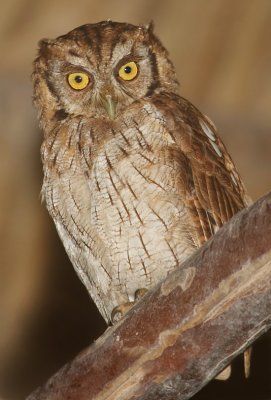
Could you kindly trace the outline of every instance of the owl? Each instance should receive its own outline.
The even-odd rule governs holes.
[[[212,122],[187,100],[180,96],[175,70],[166,50],[153,32],[153,26],[135,26],[127,23],[105,22],[83,25],[56,39],[41,41],[33,72],[34,100],[44,138],[41,150],[44,174],[42,195],[72,264],[107,323],[118,320],[144,293],[166,277],[168,273],[177,268],[237,212],[247,204],[244,186],[234,165]]]

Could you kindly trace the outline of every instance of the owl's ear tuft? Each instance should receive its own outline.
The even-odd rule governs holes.
[[[48,56],[49,50],[51,48],[54,41],[50,39],[43,39],[38,42],[39,50],[39,54],[44,57]]]
[[[153,33],[154,29],[154,22],[152,21],[150,21],[149,24],[145,25],[145,29],[150,33]]]
[[[40,48],[50,46],[48,45],[52,44],[53,40],[49,39],[41,39],[38,43],[38,44]]]

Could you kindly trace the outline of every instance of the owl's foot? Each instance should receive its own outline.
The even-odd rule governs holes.
[[[148,290],[144,288],[139,288],[141,289],[137,289],[134,295],[134,297],[135,301],[131,302],[124,303],[119,305],[114,308],[111,314],[111,320],[113,324],[117,322],[122,318],[124,314],[128,312],[132,306],[146,294]]]
[[[137,289],[134,296],[135,300],[135,302],[136,302],[142,298],[148,291],[146,288],[139,288],[141,289]]]
[[[123,315],[129,311],[131,307],[136,303],[134,302],[129,302],[121,304],[120,305],[115,307],[112,312],[111,314],[111,318],[112,324],[114,324],[120,320],[123,316]]]

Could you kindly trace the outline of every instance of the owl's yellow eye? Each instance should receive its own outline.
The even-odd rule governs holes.
[[[85,88],[89,83],[90,79],[88,75],[86,73],[80,72],[76,72],[68,75],[67,79],[69,84],[71,87],[72,88],[76,90],[81,90]]]
[[[138,72],[138,68],[136,63],[134,62],[129,62],[120,67],[119,72],[118,70],[119,77],[126,81],[128,81],[132,80],[137,76]]]

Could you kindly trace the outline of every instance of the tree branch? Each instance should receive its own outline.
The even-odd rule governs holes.
[[[248,209],[244,210],[237,215],[177,270],[170,274],[167,279],[150,292],[115,326],[110,328],[92,345],[80,354],[51,378],[46,385],[31,395],[27,400],[62,400],[67,399],[124,400],[189,399],[232,361],[239,354],[271,326],[271,192]]]

